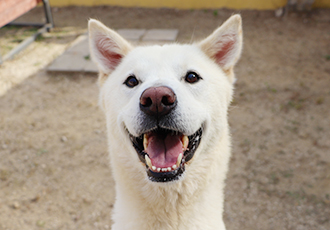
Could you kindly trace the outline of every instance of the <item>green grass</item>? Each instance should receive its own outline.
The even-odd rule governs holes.
[[[39,149],[37,153],[35,153],[39,156],[43,154],[49,152],[45,149]]]
[[[35,40],[36,42],[40,42],[45,40],[46,39],[41,33]]]

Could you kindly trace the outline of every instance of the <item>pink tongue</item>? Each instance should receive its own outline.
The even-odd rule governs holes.
[[[148,145],[146,151],[148,155],[152,162],[152,165],[158,168],[164,168],[171,167],[176,164],[179,154],[182,153],[182,143],[180,139],[181,135],[172,135],[168,134],[164,139],[164,136],[159,134],[154,133],[150,133],[152,134],[149,134]]]

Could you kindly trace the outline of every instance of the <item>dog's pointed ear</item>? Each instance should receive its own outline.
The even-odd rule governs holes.
[[[124,56],[133,48],[129,42],[128,42],[117,33],[110,29],[100,22],[94,19],[90,19],[88,24],[89,32],[89,40],[90,50],[92,58],[97,64],[100,71],[100,77],[102,73],[104,75],[109,75],[118,65],[121,61]]]
[[[224,23],[209,36],[200,42],[198,45],[202,50],[205,53],[219,65],[230,78],[233,83],[234,79],[233,68],[240,56],[242,49],[242,23],[241,16],[237,14],[232,16]]]

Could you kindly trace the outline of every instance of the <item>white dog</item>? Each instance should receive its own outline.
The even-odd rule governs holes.
[[[98,21],[91,19],[89,24],[90,47],[92,58],[99,66],[100,102],[106,116],[111,164],[116,185],[116,197],[113,216],[113,230],[225,230],[222,218],[223,208],[223,192],[230,154],[230,138],[226,112],[232,99],[234,78],[233,68],[240,56],[242,45],[241,17],[235,14],[207,38],[196,44],[183,45],[175,44],[159,46],[134,47],[119,35]]]

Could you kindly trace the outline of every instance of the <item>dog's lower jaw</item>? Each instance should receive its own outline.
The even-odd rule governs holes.
[[[172,229],[187,230],[201,229],[224,230],[225,228],[222,220],[223,200],[223,191],[224,181],[230,154],[229,139],[225,134],[221,141],[208,151],[214,151],[214,155],[219,157],[213,157],[208,160],[199,161],[197,157],[187,166],[186,171],[182,179],[169,183],[158,183],[152,182],[147,178],[145,169],[141,163],[129,166],[129,162],[125,165],[112,164],[116,185],[117,198],[114,207],[113,221],[114,220],[113,230],[137,229],[138,230],[159,229],[168,230]],[[120,158],[122,157],[118,152],[123,150],[121,146],[116,146],[114,143],[110,145],[111,158]],[[111,162],[119,162],[125,159],[117,159]],[[200,152],[198,157],[202,157],[204,153]],[[221,153],[215,151],[218,149],[222,149]]]

